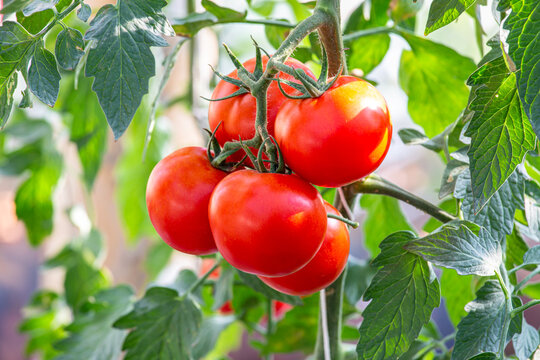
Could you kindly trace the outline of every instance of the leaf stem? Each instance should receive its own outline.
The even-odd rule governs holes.
[[[540,304],[540,299],[534,299],[536,300],[532,300],[525,304],[512,310],[511,316],[513,317],[520,314],[521,313],[531,307],[536,305]]]
[[[407,191],[375,174],[371,174],[365,178],[351,185],[355,193],[379,194],[393,197],[419,209],[430,215],[440,221],[444,223],[457,219],[454,216],[443,210],[431,203]]]
[[[188,294],[192,293],[196,290],[202,285],[203,285],[206,280],[211,274],[213,272],[218,268],[220,267],[223,260],[224,259],[219,256],[216,259],[216,263],[214,264],[210,270],[209,270],[201,277],[194,283],[193,283],[182,297],[183,298],[187,296]]]
[[[357,228],[359,227],[359,223],[348,219],[342,216],[337,215],[329,213],[328,212],[327,217],[330,218],[335,219],[340,221],[356,229]]]
[[[56,15],[52,21],[35,36],[36,40],[42,37],[48,33],[55,25],[68,15],[80,5],[81,1],[82,0],[77,0],[62,12]]]
[[[238,20],[217,21],[216,24],[227,24],[231,23],[248,24],[254,24],[267,25],[283,27],[288,28],[294,28],[298,25],[297,24],[293,24],[286,21],[277,20],[269,19],[240,19]]]
[[[393,28],[384,26],[382,27],[378,27],[361,30],[347,34],[343,35],[343,41],[345,42],[349,42],[355,40],[359,38],[365,37],[378,34],[393,33],[397,31]]]
[[[508,277],[504,264],[501,264],[499,271],[495,271],[495,274],[499,282],[505,297],[505,304],[506,310],[504,316],[504,322],[501,331],[499,347],[499,359],[504,360],[504,351],[506,343],[505,339],[506,339],[512,315],[512,303],[509,290],[507,289]]]

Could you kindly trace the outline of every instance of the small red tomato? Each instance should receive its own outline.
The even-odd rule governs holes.
[[[157,232],[168,245],[175,249],[188,254],[201,255],[213,253],[217,250],[209,225],[208,214],[208,205],[211,194],[217,184],[228,174],[212,167],[207,157],[206,149],[198,147],[187,147],[176,151],[163,159],[154,167],[148,181],[146,193],[146,201],[151,221]]]
[[[289,275],[282,277],[258,277],[267,285],[281,292],[292,295],[304,296],[312,294],[325,288],[334,282],[343,271],[346,265],[349,253],[350,247],[349,233],[346,225],[342,222],[336,219],[328,218],[327,231],[322,246],[313,259],[305,266],[299,270]],[[331,205],[325,201],[326,212],[337,215],[341,214]]]
[[[299,269],[311,260],[320,247],[326,230],[326,213],[322,198],[315,188],[296,176],[270,173],[261,173],[251,170],[240,170],[229,175],[217,185],[211,197],[209,207],[209,218],[212,231],[217,247],[227,262],[240,270],[254,274],[268,276],[281,276],[289,274]]]
[[[327,187],[338,187],[356,181],[372,172],[381,164],[388,150],[392,134],[392,127],[387,106],[384,98],[372,85],[365,81],[349,76],[341,76],[332,87],[319,98],[299,100],[287,100],[280,109],[275,122],[275,136],[286,162],[293,171],[306,180],[316,185]]]
[[[220,126],[216,133],[216,138],[221,146],[228,141],[249,140],[255,135],[256,100],[250,93],[246,93],[229,99],[218,101],[211,101],[209,107],[209,122],[211,130],[214,131],[221,121]],[[283,102],[288,99],[280,92],[277,82],[272,82],[267,91],[267,111],[268,131],[270,135],[274,136],[274,124],[277,113]],[[239,87],[223,80],[221,80],[216,87],[212,95],[212,99],[219,99],[230,95],[237,91]],[[285,64],[298,69],[302,69],[310,76],[315,77],[309,68],[302,63],[290,57]],[[256,59],[252,58],[243,64],[248,71],[253,72],[256,64]],[[281,72],[277,75],[282,79],[298,82],[291,76]],[[284,90],[291,94],[296,91],[287,85],[281,84]],[[238,80],[237,70],[235,70],[227,76]],[[262,56],[263,68],[265,68],[268,61],[268,56]],[[242,158],[244,152],[241,152],[242,156],[236,154],[231,158],[238,161]]]

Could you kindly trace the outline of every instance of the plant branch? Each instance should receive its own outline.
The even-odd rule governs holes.
[[[194,283],[193,283],[182,297],[186,297],[189,294],[194,292],[199,287],[204,284],[206,280],[216,269],[220,267],[223,260],[224,259],[218,256],[215,263],[210,270],[209,270],[200,278]]]
[[[536,305],[540,304],[540,299],[536,299],[531,301],[523,305],[512,310],[512,317],[518,315],[529,308]]]
[[[375,174],[371,174],[363,179],[351,185],[356,193],[379,194],[393,197],[419,209],[430,215],[440,221],[444,223],[457,219],[454,216],[443,210],[431,203],[407,191]]]
[[[503,326],[501,330],[499,352],[499,359],[504,360],[504,350],[507,342],[503,340],[506,339],[512,315],[512,303],[510,295],[510,292],[507,287],[508,277],[505,266],[501,265],[499,271],[495,271],[495,274],[499,282],[505,297],[505,303],[506,311],[504,315],[504,321]]]
[[[44,36],[58,23],[68,15],[80,5],[81,1],[82,0],[77,0],[62,12],[56,15],[55,16],[53,20],[35,36],[36,40]]]
[[[540,274],[540,268],[538,268],[533,271],[526,277],[516,285],[515,290],[516,292],[522,288],[528,281],[532,279],[535,275]]]
[[[347,34],[343,35],[343,41],[345,42],[349,42],[357,39],[360,38],[369,36],[379,34],[395,33],[397,31],[393,28],[387,27],[383,26],[385,27],[380,27],[370,28],[363,30],[361,30]]]

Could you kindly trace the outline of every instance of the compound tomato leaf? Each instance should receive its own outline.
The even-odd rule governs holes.
[[[512,11],[503,25],[503,29],[510,30],[506,42],[509,48],[509,55],[519,70],[515,73],[517,80],[517,90],[525,111],[537,136],[540,136],[540,96],[538,96],[540,89],[540,53],[538,49],[540,45],[540,41],[538,23],[540,20],[540,3],[536,0],[513,0],[510,2]]]
[[[464,306],[475,299],[474,289],[477,281],[473,275],[464,276],[458,275],[456,270],[443,268],[440,280],[441,290],[441,294],[445,301],[446,308],[450,319],[453,325],[456,326],[467,314]]]
[[[469,275],[490,276],[495,275],[495,271],[500,267],[502,256],[502,250],[499,241],[493,238],[487,230],[469,222],[463,221],[454,221],[446,224],[439,230],[425,237],[410,241],[404,248],[422,257],[426,260],[436,265],[456,270],[461,275]]]
[[[470,178],[470,173],[468,169],[459,176],[458,182],[464,183],[464,191],[455,197],[463,198],[461,209],[465,219],[486,228],[492,235],[495,239],[499,240],[513,231],[514,216],[517,209],[523,208],[524,200],[524,180],[519,171],[515,171],[479,212],[475,214],[474,207],[474,200]]]
[[[524,320],[523,321],[522,328],[521,332],[513,335],[512,339],[516,355],[519,360],[524,360],[531,359],[533,352],[537,349],[540,344],[540,339],[538,331]]]
[[[58,71],[55,56],[48,50],[41,46],[36,46],[34,51],[28,71],[28,85],[33,94],[40,100],[47,105],[53,108],[58,97],[61,77]]]
[[[205,318],[202,322],[199,334],[193,345],[192,354],[194,359],[202,359],[214,348],[222,332],[226,330],[229,326],[235,322],[236,318],[234,315],[225,316],[215,315]]]
[[[363,226],[366,247],[372,256],[376,256],[380,252],[379,245],[384,238],[397,231],[404,230],[413,230],[412,226],[408,222],[400,207],[399,203],[396,199],[389,197],[377,195],[363,194],[360,199],[360,205],[367,213]],[[392,218],[391,223],[385,220]]]
[[[120,357],[122,345],[128,331],[112,328],[114,321],[131,310],[132,304],[133,291],[129,286],[122,285],[117,287],[104,290],[96,294],[93,298],[82,305],[81,310],[75,317],[72,323],[65,328],[70,333],[68,337],[55,344],[54,347],[62,353],[56,359],[56,360],[99,359],[116,359]]]
[[[469,314],[459,323],[456,336],[454,349],[452,353],[452,359],[455,360],[467,359],[483,352],[498,352],[501,341],[507,341],[501,336],[506,316],[508,316],[511,309],[506,301],[502,290],[498,282],[493,280],[489,280],[476,292],[476,299],[468,304],[465,309]]]
[[[66,28],[57,35],[55,49],[55,53],[59,66],[66,70],[71,70],[75,69],[84,53],[84,43],[83,36],[79,30],[71,28]]]
[[[287,295],[271,288],[262,282],[257,276],[243,272],[238,270],[239,277],[244,283],[254,290],[263,295],[271,299],[287,303],[293,305],[302,305],[302,301],[300,297],[296,296]]]
[[[120,329],[131,329],[123,344],[122,350],[127,350],[125,360],[150,359],[162,360],[169,359],[192,359],[192,347],[198,336],[202,321],[201,311],[189,297],[180,298],[177,291],[168,288],[154,287],[147,290],[143,298],[135,303],[133,310],[116,321],[113,326]]]
[[[540,265],[540,245],[537,245],[526,252],[523,257],[523,264],[528,265]]]
[[[492,70],[504,65],[504,61],[501,57],[486,64],[474,73],[469,81],[469,85],[474,85],[473,98],[469,106],[473,114],[467,133],[471,138],[471,144],[468,152],[470,163],[472,186],[472,190],[474,197],[474,212],[479,211],[508,178],[522,161],[526,153],[534,148],[535,136],[531,126],[523,110],[517,92],[515,82],[515,73],[511,73],[507,77],[503,77],[507,70],[501,69],[502,73]]]
[[[434,0],[431,5],[425,29],[424,35],[427,35],[432,32],[447,25],[456,19],[465,11],[477,1],[475,0]]]
[[[399,77],[400,85],[408,96],[408,110],[414,122],[423,127],[426,135],[431,138],[444,131],[447,126],[456,120],[467,103],[468,91],[465,81],[475,68],[474,63],[468,58],[443,45],[405,33],[401,34],[411,46],[411,50],[403,51],[400,62]]]
[[[95,77],[93,89],[96,93],[116,139],[122,135],[129,125],[143,97],[148,91],[148,80],[155,75],[155,60],[150,47],[157,46],[164,47],[168,45],[161,35],[173,36],[174,32],[161,10],[167,3],[163,0],[119,0],[116,5],[106,5],[99,10],[85,35],[85,40],[93,40],[94,44],[88,55],[85,72],[87,77]]]
[[[433,309],[439,306],[440,300],[440,290],[437,278],[427,262],[420,257],[403,249],[404,245],[415,237],[414,233],[402,231],[392,234],[381,243],[381,254],[372,262],[376,266],[382,266],[372,281],[364,296],[364,300],[372,300],[362,314],[364,319],[359,329],[360,335],[357,350],[359,360],[368,359],[372,360],[395,359],[407,351],[413,342],[418,336],[422,327],[429,322]]]

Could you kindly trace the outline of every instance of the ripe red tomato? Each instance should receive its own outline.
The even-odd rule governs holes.
[[[349,233],[346,225],[342,222],[336,219],[328,218],[327,228],[324,240],[320,249],[312,260],[306,265],[299,270],[289,275],[282,277],[267,277],[259,276],[260,279],[269,286],[281,292],[292,295],[304,296],[312,294],[325,288],[334,282],[343,271],[346,265],[350,247]],[[325,201],[325,207],[327,212],[337,215],[341,214],[331,205]]]
[[[256,101],[252,94],[247,93],[233,98],[219,101],[211,101],[209,107],[209,122],[211,130],[214,131],[220,122],[222,123],[216,133],[216,138],[221,146],[228,141],[238,141],[240,136],[242,140],[249,140],[255,135]],[[287,98],[280,92],[277,82],[272,82],[268,89],[267,96],[267,112],[268,130],[270,135],[274,136],[274,123],[279,108]],[[218,99],[231,95],[240,88],[228,82],[221,80],[216,87],[212,95],[212,99]],[[290,58],[284,63],[295,68],[302,69],[310,76],[315,77],[309,68],[302,63],[292,58]],[[243,64],[246,69],[251,72],[255,69],[256,59],[252,58]],[[298,82],[292,76],[280,72],[278,75],[281,79]],[[296,91],[292,88],[283,84],[282,86],[284,90],[291,94]],[[238,80],[237,70],[235,70],[227,76]],[[268,56],[263,56],[263,67],[265,68],[268,61]],[[242,156],[235,154],[233,160],[240,160]]]
[[[386,102],[380,93],[368,82],[349,76],[341,76],[333,86],[319,98],[299,100],[287,100],[280,109],[275,122],[275,135],[286,162],[299,176],[316,185],[327,187],[337,187],[351,183],[371,173],[381,164],[388,150],[392,134],[392,127]]]
[[[267,276],[281,276],[289,274],[299,269],[311,260],[322,244],[326,228],[326,213],[321,196],[316,189],[297,176],[271,173],[261,173],[251,170],[241,170],[229,175],[217,185],[211,197],[208,211],[211,229],[219,251],[230,264],[245,272]]]
[[[163,159],[153,169],[148,181],[146,193],[146,201],[151,221],[157,232],[168,245],[182,252],[198,255],[210,254],[217,250],[210,228],[208,218],[208,205],[211,194],[215,186],[228,174],[211,166],[207,157],[206,149],[198,147],[187,147],[176,151]]]

